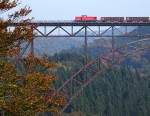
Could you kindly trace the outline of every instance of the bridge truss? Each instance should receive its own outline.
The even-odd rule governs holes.
[[[38,26],[33,30],[36,32],[35,39],[37,37],[54,38],[71,37],[75,38],[79,37],[80,38],[84,38],[84,67],[78,71],[73,75],[64,83],[57,89],[53,95],[54,96],[57,94],[66,93],[66,95],[64,99],[67,100],[67,101],[64,107],[60,107],[60,111],[64,112],[65,110],[71,102],[88,84],[106,69],[110,66],[118,62],[120,62],[126,57],[136,52],[146,49],[150,48],[150,33],[145,35],[141,34],[141,31],[143,27],[148,27],[150,26],[150,22],[133,22],[129,23],[123,22],[92,22],[85,22],[65,21],[35,21],[30,23]],[[111,38],[111,48],[104,53],[102,54],[98,57],[89,62],[87,62],[87,37],[100,38],[104,37]],[[115,44],[116,38],[138,38],[138,39],[118,45]],[[19,54],[18,56],[20,59],[30,44],[30,51],[33,55],[34,53],[34,45],[33,40],[31,43],[27,43],[23,50]],[[129,32],[127,28],[131,26],[135,26],[136,28]],[[124,32],[123,32],[116,27],[118,26],[123,26],[125,30]],[[57,30],[61,29],[61,30],[65,33],[61,34],[59,32],[57,34],[53,33]],[[103,31],[101,31],[101,27],[105,27],[106,26],[108,27]],[[12,26],[16,26],[19,24],[14,22]],[[116,30],[120,33],[116,35],[114,30]],[[111,31],[111,34],[107,34],[108,30]],[[92,34],[88,35],[88,31],[91,31]],[[94,26],[97,30],[96,31],[92,29]],[[135,34],[132,33],[136,31],[136,32],[139,32]],[[49,31],[48,28],[52,28]],[[81,35],[81,32],[85,32],[83,33]],[[78,29],[74,28],[78,27]]]

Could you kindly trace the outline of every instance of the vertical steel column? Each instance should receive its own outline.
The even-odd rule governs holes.
[[[141,27],[142,26],[137,27],[139,28],[138,31],[138,36],[140,40],[141,38],[141,33],[140,35]]]
[[[73,37],[73,26],[71,26],[71,33]]]
[[[98,26],[98,34],[100,37],[101,32],[100,34],[100,26]]]
[[[85,26],[85,33],[84,38],[85,36],[84,47],[84,82],[86,82],[87,78],[86,66],[87,62],[87,26]]]
[[[125,26],[125,32],[126,36],[128,32],[127,30],[127,26]]]
[[[60,37],[60,26],[58,26],[58,34]]]
[[[112,26],[112,61],[114,61],[114,46],[115,48],[114,44],[115,40],[114,39],[114,26]]]
[[[138,38],[140,41],[141,37],[141,26],[137,27],[139,28],[138,31]],[[142,42],[139,42],[140,46],[141,48],[142,46]]]
[[[44,26],[44,34],[46,37],[46,26]]]
[[[129,35],[128,34],[128,29],[126,25],[125,27],[125,36]],[[125,53],[127,50],[127,46],[125,46],[124,49]]]

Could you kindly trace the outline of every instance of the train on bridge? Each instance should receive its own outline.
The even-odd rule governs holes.
[[[93,22],[91,21],[95,22],[97,21],[106,22],[150,22],[150,18],[148,17],[125,17],[127,18],[121,17],[101,17],[99,20],[97,17],[93,16],[81,15],[83,16],[77,16],[75,17],[75,21],[80,21],[78,22],[83,21],[89,21]]]

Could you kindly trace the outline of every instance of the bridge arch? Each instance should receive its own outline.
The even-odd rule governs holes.
[[[110,66],[118,62],[120,62],[124,60],[127,57],[135,53],[143,50],[148,49],[150,48],[150,38],[146,38],[146,39],[137,40],[132,42],[128,42],[118,46],[112,50],[110,50],[104,53],[98,57],[94,59],[88,63],[86,64],[84,68],[82,68],[67,80],[65,83],[60,86],[54,94],[54,95],[64,93],[64,92],[68,94],[65,97],[65,98],[67,101],[65,105],[65,106],[60,108],[61,112],[64,112],[67,107],[68,107],[72,100],[76,98],[76,96],[80,94],[83,89],[90,83],[99,75]],[[93,72],[91,73],[93,74],[86,78],[86,81],[83,76],[79,78],[80,74],[83,73],[87,72],[88,71]],[[96,67],[94,66],[97,65]],[[65,91],[66,90],[67,90],[69,91]],[[69,90],[68,89],[69,87]]]

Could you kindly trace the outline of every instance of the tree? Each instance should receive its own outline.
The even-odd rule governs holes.
[[[54,62],[48,62],[47,56],[45,55],[44,54],[42,58],[35,57],[31,52],[28,56],[24,58],[19,60],[17,56],[21,49],[20,43],[24,42],[25,41],[29,42],[33,41],[33,35],[34,37],[33,29],[37,26],[28,24],[32,19],[26,18],[28,19],[24,19],[31,11],[32,10],[28,7],[24,7],[17,11],[12,14],[9,14],[7,20],[1,17],[0,18],[0,105],[1,115],[18,115],[22,116],[27,115],[40,115],[44,112],[49,111],[52,113],[57,114],[59,113],[59,107],[63,107],[65,103],[64,99],[63,98],[64,95],[54,95],[55,88],[53,86],[54,82],[56,82],[57,78],[45,72],[46,69],[52,68],[56,67]],[[8,0],[2,0],[0,3],[0,14],[6,13],[20,4],[17,0],[12,1]],[[16,69],[16,64],[20,62],[23,64],[22,69],[24,69],[24,74],[21,74],[17,68]],[[9,30],[8,27],[15,21],[19,23],[20,24],[13,29],[14,30]]]

